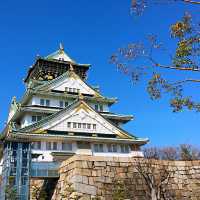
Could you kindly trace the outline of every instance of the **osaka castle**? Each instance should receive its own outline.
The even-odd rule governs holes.
[[[1,176],[0,195],[1,200],[9,199],[8,195],[8,191],[16,191],[19,200],[26,200],[30,199],[30,179],[39,178],[59,178],[58,170],[61,162],[76,154],[80,154],[96,156],[129,157],[139,157],[143,156],[140,147],[148,142],[148,139],[137,137],[123,129],[122,125],[133,119],[133,115],[126,115],[110,112],[110,108],[118,99],[106,97],[100,92],[98,87],[90,86],[86,81],[87,77],[87,73],[91,66],[90,64],[81,64],[72,59],[66,54],[62,45],[60,45],[59,49],[55,52],[45,57],[37,57],[34,63],[29,69],[27,75],[24,80],[26,89],[22,98],[18,101],[13,97],[10,108],[6,125],[0,136],[0,172]]]

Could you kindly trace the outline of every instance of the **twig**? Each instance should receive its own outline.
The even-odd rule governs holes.
[[[184,3],[199,4],[200,6],[200,2],[198,1],[187,0],[183,0]]]

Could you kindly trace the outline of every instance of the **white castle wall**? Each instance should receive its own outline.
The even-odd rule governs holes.
[[[33,96],[29,102],[28,101],[28,105],[40,105],[40,99],[46,99],[50,100],[50,107],[53,107],[60,108],[60,101],[67,102],[68,102],[68,105],[72,104],[74,102],[71,100],[66,100],[65,98],[65,100],[61,98],[47,98],[40,96]],[[22,128],[29,125],[33,123],[32,120],[32,115],[40,115],[40,114],[36,113],[38,114],[30,113],[28,113],[24,115],[21,121],[21,126]],[[103,107],[103,112],[109,112],[109,106],[106,104],[101,104]],[[94,109],[95,109],[95,105],[97,104],[93,103],[87,103]],[[42,109],[41,108],[41,115],[43,115],[44,115],[42,111]],[[83,123],[88,123],[86,122],[85,122]]]
[[[32,153],[41,154],[37,159],[33,159],[33,161],[45,162],[49,162],[53,161],[53,156],[50,154],[53,152],[65,152],[77,154],[86,155],[103,156],[122,157],[143,157],[143,152],[141,151],[132,151],[129,147],[129,152],[125,153],[121,153],[120,145],[117,145],[117,152],[109,152],[108,149],[107,144],[103,144],[103,152],[95,152],[95,148],[94,147],[95,143],[91,144],[91,149],[79,149],[76,142],[71,142],[72,146],[72,150],[71,151],[67,150],[62,150],[62,142],[57,142],[57,150],[47,150],[46,146],[46,142],[41,142],[41,149],[32,149]]]

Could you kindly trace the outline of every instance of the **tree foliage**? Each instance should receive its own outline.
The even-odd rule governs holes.
[[[166,48],[164,44],[160,42],[158,36],[154,35],[148,35],[147,38],[142,41],[129,43],[126,47],[120,48],[111,56],[110,60],[112,64],[116,65],[119,70],[130,77],[133,83],[133,84],[146,80],[146,89],[152,100],[160,99],[165,94],[169,94],[170,98],[170,105],[175,113],[185,108],[192,110],[200,111],[200,100],[195,99],[189,94],[185,94],[185,88],[189,83],[196,84],[200,84],[200,78],[198,78],[200,71],[200,24],[192,22],[192,15],[186,11],[182,18],[171,25],[169,36],[174,43],[175,51],[169,56],[170,63],[162,63],[159,59],[159,54],[166,54]],[[132,0],[131,9],[132,12],[140,16],[150,4],[163,4],[177,2],[189,4],[200,7],[200,1],[181,0],[177,1],[173,0],[161,1]],[[166,70],[170,70],[174,72],[174,76],[169,78],[165,74]],[[176,76],[178,72],[181,76]],[[186,71],[188,74],[185,75]]]

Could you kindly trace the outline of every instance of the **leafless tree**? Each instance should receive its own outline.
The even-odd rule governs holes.
[[[171,200],[175,200],[172,193],[169,189],[169,181],[172,176],[173,176],[174,172],[168,169],[168,165],[166,163],[161,165],[160,164],[156,164],[156,160],[152,159],[143,159],[139,158],[134,160],[133,165],[144,180],[146,184],[147,188],[146,195],[147,193],[147,200]]]
[[[161,147],[163,148],[153,147],[146,148],[142,151],[144,152],[144,157],[148,159],[165,160],[182,160],[187,161],[196,160],[200,160],[200,149],[192,145],[188,144],[182,144],[178,147]]]

